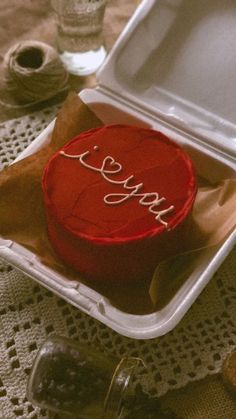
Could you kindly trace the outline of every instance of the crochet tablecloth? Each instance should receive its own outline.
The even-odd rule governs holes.
[[[33,406],[26,400],[26,390],[27,378],[34,358],[39,347],[48,335],[55,332],[82,342],[99,345],[104,352],[120,357],[124,355],[139,356],[146,362],[147,370],[141,377],[143,387],[152,394],[162,395],[171,389],[179,388],[190,382],[218,372],[227,353],[236,347],[236,248],[230,254],[197,300],[176,328],[164,336],[150,340],[136,340],[121,336],[98,321],[81,312],[37,283],[2,260],[0,267],[0,413],[0,419],[27,418],[47,418],[49,413]],[[54,107],[0,124],[0,149],[1,167],[7,166],[44,129],[57,113],[59,106]]]

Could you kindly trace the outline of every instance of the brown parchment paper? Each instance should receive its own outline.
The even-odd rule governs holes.
[[[186,251],[160,264],[152,277],[145,282],[121,286],[110,283],[106,284],[87,281],[60,261],[53,251],[47,238],[46,226],[41,187],[41,178],[45,164],[53,153],[60,147],[76,135],[85,130],[102,125],[102,123],[88,107],[82,103],[76,93],[71,92],[58,115],[54,129],[47,145],[32,155],[8,167],[0,173],[0,235],[4,238],[17,242],[35,253],[45,265],[64,275],[68,280],[75,279],[88,285],[108,298],[113,305],[124,311],[137,314],[145,314],[159,309],[171,299],[196,266],[199,256],[204,249],[219,245],[234,228],[236,221],[236,180],[224,179],[221,183],[212,184],[206,179],[199,178],[199,188],[193,212],[193,220]],[[129,303],[132,295],[132,305]]]

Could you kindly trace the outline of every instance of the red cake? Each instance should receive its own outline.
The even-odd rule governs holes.
[[[177,252],[185,241],[189,218],[197,190],[195,174],[191,160],[184,150],[162,133],[149,129],[126,125],[109,125],[87,131],[79,135],[54,154],[46,166],[42,183],[49,239],[57,255],[69,266],[74,268],[87,278],[94,280],[123,282],[150,278],[159,262]]]

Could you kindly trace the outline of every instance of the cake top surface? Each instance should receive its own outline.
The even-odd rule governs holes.
[[[87,131],[72,140],[61,149],[53,155],[46,167],[43,178],[43,189],[46,208],[65,229],[77,235],[90,238],[119,240],[136,239],[173,229],[184,219],[191,209],[196,193],[196,180],[191,160],[185,152],[174,142],[159,132],[149,129],[126,125],[109,125]]]

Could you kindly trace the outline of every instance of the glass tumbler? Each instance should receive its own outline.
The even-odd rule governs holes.
[[[54,335],[49,337],[39,350],[34,361],[28,381],[27,392],[27,396],[28,400],[39,407],[44,408],[67,415],[75,419],[115,419],[120,417],[120,413],[122,409],[122,401],[129,388],[130,383],[135,370],[142,362],[140,358],[131,357],[123,358],[119,360],[115,358],[106,356],[89,346],[80,344],[64,337]]]
[[[107,0],[51,0],[52,7],[55,13],[57,32],[56,38],[58,51],[61,59],[67,71],[73,74],[84,76],[94,73],[102,64],[106,56],[106,51],[103,38],[103,24],[105,11]]]

